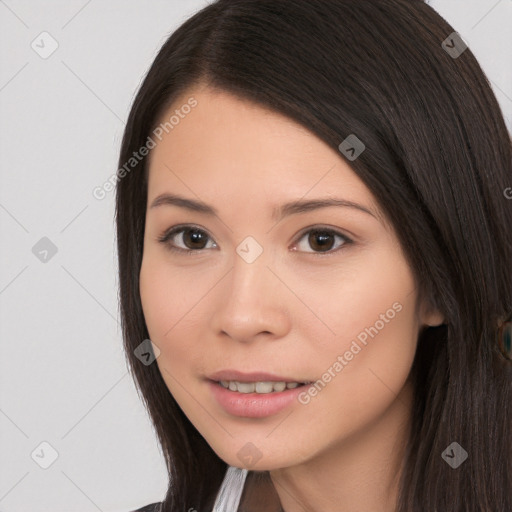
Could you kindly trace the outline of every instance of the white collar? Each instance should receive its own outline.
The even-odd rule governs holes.
[[[237,511],[244,488],[246,478],[248,473],[248,469],[241,469],[233,466],[229,466],[226,473],[216,498],[212,512],[233,512]]]

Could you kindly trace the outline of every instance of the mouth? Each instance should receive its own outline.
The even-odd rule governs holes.
[[[212,398],[225,412],[231,416],[250,418],[262,418],[272,416],[299,403],[298,398],[314,381],[296,379],[263,372],[244,373],[233,370],[227,370],[210,375],[206,380],[208,384]]]

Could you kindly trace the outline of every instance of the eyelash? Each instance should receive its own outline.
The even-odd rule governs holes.
[[[192,225],[181,225],[170,228],[157,238],[157,241],[165,245],[167,249],[173,252],[192,256],[194,253],[199,254],[207,249],[184,249],[173,245],[168,241],[175,235],[184,232],[190,229],[195,230],[209,237],[208,233],[200,228]],[[297,243],[304,238],[304,236],[312,232],[324,234],[328,234],[341,237],[343,239],[343,243],[340,247],[323,252],[318,251],[308,252],[305,254],[312,254],[318,256],[328,256],[341,250],[348,245],[352,244],[354,242],[345,235],[338,231],[330,228],[315,227],[301,233],[301,235],[297,238],[295,243]]]

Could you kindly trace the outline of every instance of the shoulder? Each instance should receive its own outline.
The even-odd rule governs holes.
[[[160,506],[162,505],[161,501],[156,503],[150,504],[133,511],[131,512],[160,512]]]

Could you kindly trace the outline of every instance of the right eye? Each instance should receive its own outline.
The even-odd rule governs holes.
[[[172,251],[187,254],[191,254],[199,252],[208,247],[205,247],[205,243],[210,236],[205,231],[194,226],[186,225],[182,225],[180,226],[176,226],[164,232],[157,240],[161,243],[165,244],[166,248]],[[176,246],[176,240],[181,241],[182,247]],[[218,246],[213,242],[214,247]]]

